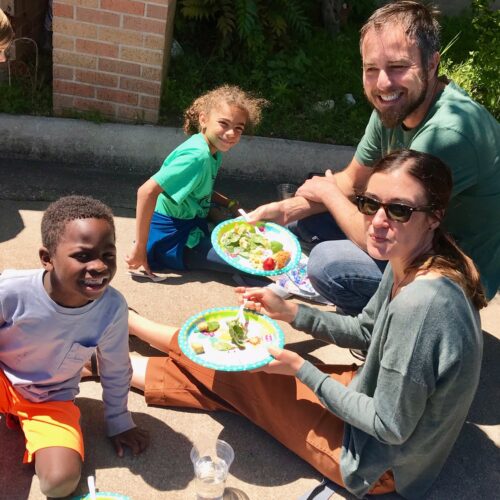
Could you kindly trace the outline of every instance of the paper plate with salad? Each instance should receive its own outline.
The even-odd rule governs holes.
[[[222,222],[214,229],[211,236],[212,245],[220,257],[237,269],[251,274],[263,276],[270,276],[283,274],[296,267],[300,259],[301,253],[300,245],[296,237],[287,229],[277,224],[270,222],[261,222],[254,224],[247,223],[241,218]]]
[[[238,317],[239,307],[233,307],[207,309],[189,318],[179,332],[179,345],[184,354],[193,361],[201,365],[212,369],[224,371],[242,371],[256,369],[269,363],[273,358],[266,349],[272,345],[282,348],[285,340],[283,332],[277,323],[269,317],[251,310],[245,309],[243,313],[244,319]]]

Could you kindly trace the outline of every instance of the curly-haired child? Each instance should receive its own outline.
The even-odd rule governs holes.
[[[198,97],[184,113],[184,131],[191,137],[175,149],[165,160],[160,170],[142,185],[137,191],[136,224],[136,240],[126,260],[130,269],[143,268],[147,272],[169,269],[202,269],[226,272],[235,271],[214,252],[210,239],[207,218],[211,204],[215,202],[235,211],[239,207],[236,201],[227,199],[213,190],[214,184],[222,159],[222,155],[238,143],[245,129],[253,127],[260,122],[262,108],[267,102],[263,99],[255,97],[235,86],[223,85]]]

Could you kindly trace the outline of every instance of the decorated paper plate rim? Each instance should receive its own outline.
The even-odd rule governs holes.
[[[227,312],[233,312],[237,314],[239,307],[219,307],[205,310],[192,316],[185,322],[180,331],[178,337],[179,345],[182,351],[189,359],[202,366],[216,370],[223,371],[244,371],[256,369],[266,365],[274,359],[271,355],[254,363],[227,366],[208,361],[195,354],[189,346],[188,339],[192,329],[197,323],[211,315]],[[274,329],[274,333],[277,338],[276,347],[283,348],[285,341],[285,336],[283,331],[276,321],[265,315],[257,312],[245,309],[246,316],[254,316],[261,318]]]
[[[106,492],[102,491],[104,492],[96,492],[96,498],[98,499],[106,497],[115,498],[121,500],[133,500],[129,496],[118,493],[110,492]],[[90,500],[91,498],[90,493],[86,494],[70,498],[72,499],[70,500]]]
[[[301,249],[300,244],[296,236],[289,230],[282,226],[272,222],[263,222],[265,226],[273,228],[280,232],[284,232],[294,244],[294,248],[291,253],[290,261],[287,265],[280,269],[270,270],[263,270],[255,269],[250,266],[243,266],[238,263],[237,260],[229,256],[219,244],[219,236],[222,230],[223,230],[229,225],[235,224],[237,222],[243,222],[243,218],[232,219],[222,222],[215,227],[211,234],[211,242],[217,254],[229,264],[239,270],[250,274],[262,276],[271,276],[284,274],[297,266],[301,257]]]

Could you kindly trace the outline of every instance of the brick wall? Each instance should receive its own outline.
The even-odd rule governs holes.
[[[117,121],[155,123],[158,119],[162,80],[167,68],[172,36],[172,28],[175,9],[175,0],[53,0],[53,91],[54,113],[61,115],[67,110],[87,111],[95,110]]]

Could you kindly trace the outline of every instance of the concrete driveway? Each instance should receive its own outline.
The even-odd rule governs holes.
[[[142,456],[119,459],[104,436],[99,383],[85,380],[77,403],[82,410],[87,458],[78,492],[86,492],[86,476],[93,474],[100,490],[124,493],[135,500],[164,499],[181,500],[194,498],[193,474],[189,454],[192,444],[207,435],[224,439],[235,449],[235,460],[230,470],[225,499],[280,500],[296,499],[322,479],[318,473],[262,431],[244,419],[230,414],[147,407],[141,394],[131,391],[129,405],[137,423],[150,431],[152,438],[151,448]],[[134,237],[134,197],[139,177],[110,178],[96,173],[83,174],[81,167],[79,192],[91,193],[109,203],[115,211],[117,229],[119,268],[113,285],[125,295],[131,306],[147,317],[174,325],[181,325],[189,316],[206,308],[235,304],[232,278],[208,273],[169,274],[166,283],[139,282],[129,278],[123,259]],[[480,386],[466,424],[452,453],[428,499],[497,499],[500,480],[498,446],[500,442],[499,382],[500,362],[500,296],[498,295],[482,313],[485,347]],[[45,170],[37,162],[0,162],[1,188],[0,197],[0,268],[39,268],[37,253],[40,242],[39,230],[42,214],[47,205],[40,194],[45,188],[45,201],[73,191],[73,171],[62,166]],[[2,447],[0,458],[0,500],[42,499],[33,467],[22,464],[23,438],[21,432],[9,430],[0,422],[0,440]],[[283,324],[290,346],[311,358],[332,362],[354,362],[349,353],[333,346],[325,346]],[[265,184],[239,183],[227,178],[222,183],[225,190],[229,189],[249,208],[274,197],[274,186]],[[160,354],[134,339],[130,349],[142,353]],[[354,498],[342,489],[331,498]],[[386,500],[400,497],[388,494]]]

